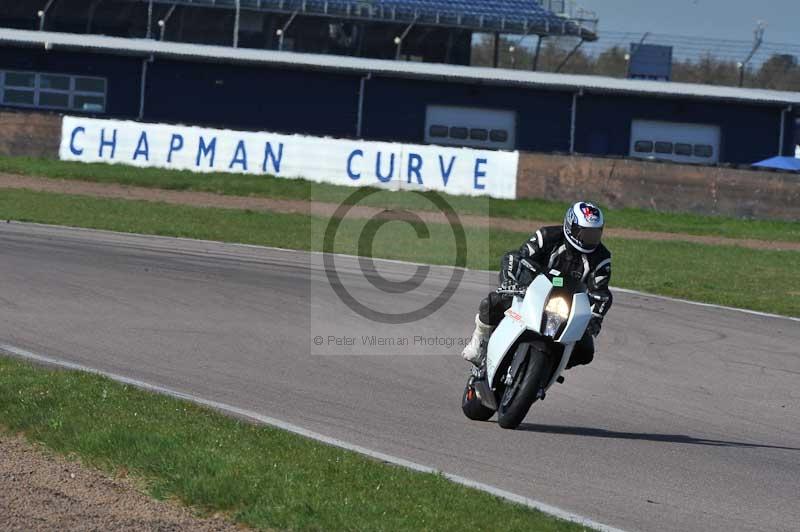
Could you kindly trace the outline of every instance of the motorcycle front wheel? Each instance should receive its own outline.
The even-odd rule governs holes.
[[[546,385],[546,380],[551,373],[551,365],[550,358],[543,352],[533,348],[528,351],[527,359],[514,382],[506,387],[498,409],[498,424],[504,429],[516,429],[523,421],[532,405],[536,401],[539,390]]]

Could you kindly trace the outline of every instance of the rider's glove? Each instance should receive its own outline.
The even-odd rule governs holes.
[[[586,330],[588,334],[594,337],[598,336],[601,330],[603,318],[595,316],[590,320]]]
[[[497,290],[500,291],[515,291],[519,290],[519,285],[512,279],[506,279],[500,286]]]
[[[610,293],[606,292],[598,291],[590,291],[588,295],[590,299],[593,313],[603,315],[606,313],[608,308],[610,304]],[[602,316],[600,319],[602,320]]]

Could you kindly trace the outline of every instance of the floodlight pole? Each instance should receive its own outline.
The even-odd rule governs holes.
[[[90,5],[87,13],[86,32],[87,34],[91,33],[91,29],[93,20],[96,10],[98,6],[103,0],[93,0]]]
[[[739,68],[739,87],[743,87],[745,71],[748,64],[752,59],[763,43],[763,39],[766,27],[766,23],[762,21],[759,21],[755,30],[754,31],[754,44],[752,49],[745,60],[737,65]]]
[[[277,30],[277,34],[279,37],[278,51],[283,51],[284,39],[286,32],[298,14],[299,10],[295,10],[292,14],[283,27]]]
[[[631,51],[629,55],[629,58],[627,62],[627,72],[626,77],[630,77],[631,67],[632,61],[633,63],[633,58],[637,55],[639,51],[644,44],[645,40],[650,36],[650,32],[645,32],[641,38],[639,42]]]
[[[37,15],[39,19],[39,31],[44,31],[45,20],[47,12],[55,1],[56,0],[49,0],[42,9],[37,12]]]
[[[579,42],[570,52],[556,69],[555,72],[558,74],[561,70],[563,68],[579,49],[585,41],[582,37]]]
[[[152,39],[152,26],[153,4],[153,0],[149,0],[148,5],[147,20],[146,39]]]
[[[396,46],[396,55],[395,59],[399,60],[401,56],[403,42],[415,24],[419,16],[417,13],[414,18],[410,24],[406,27],[403,33],[399,36],[395,37],[394,42]]]
[[[499,64],[499,55],[500,33],[498,32],[494,32],[494,38],[493,61],[493,68],[497,68]]]
[[[536,47],[535,52],[532,63],[532,71],[537,71],[541,48],[542,42],[544,37],[542,35],[538,35],[538,38]]]
[[[645,40],[649,37],[650,33],[651,32],[645,32],[642,36],[639,42],[636,46],[633,51],[634,56],[644,44]]]
[[[239,33],[240,22],[241,6],[241,0],[235,0],[235,17],[233,35],[233,47],[236,48],[238,47]]]
[[[160,28],[160,36],[159,40],[163,41],[164,39],[166,24],[172,15],[176,8],[176,5],[172,5],[163,18],[159,20],[157,24]]]

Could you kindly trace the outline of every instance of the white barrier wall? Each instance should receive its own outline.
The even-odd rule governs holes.
[[[515,198],[518,152],[507,152],[349,140],[258,132],[242,132],[194,127],[65,116],[63,120],[60,156],[62,160],[124,164],[145,167],[158,167],[199,172],[223,172],[273,175],[350,186],[376,186],[394,189],[436,190],[458,195],[481,195],[511,199]]]

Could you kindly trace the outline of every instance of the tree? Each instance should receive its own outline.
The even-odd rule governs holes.
[[[599,54],[594,66],[594,74],[599,75],[615,77],[626,77],[628,69],[628,61],[626,58],[626,51],[623,47],[615,46]]]
[[[757,86],[770,89],[796,91],[800,91],[800,65],[797,57],[789,54],[774,54],[768,60],[763,63],[758,71],[755,75],[755,82]]]
[[[673,81],[714,85],[729,85],[734,86],[738,84],[739,70],[735,62],[720,60],[707,53],[695,63],[690,60],[683,61],[679,61],[673,64]]]

